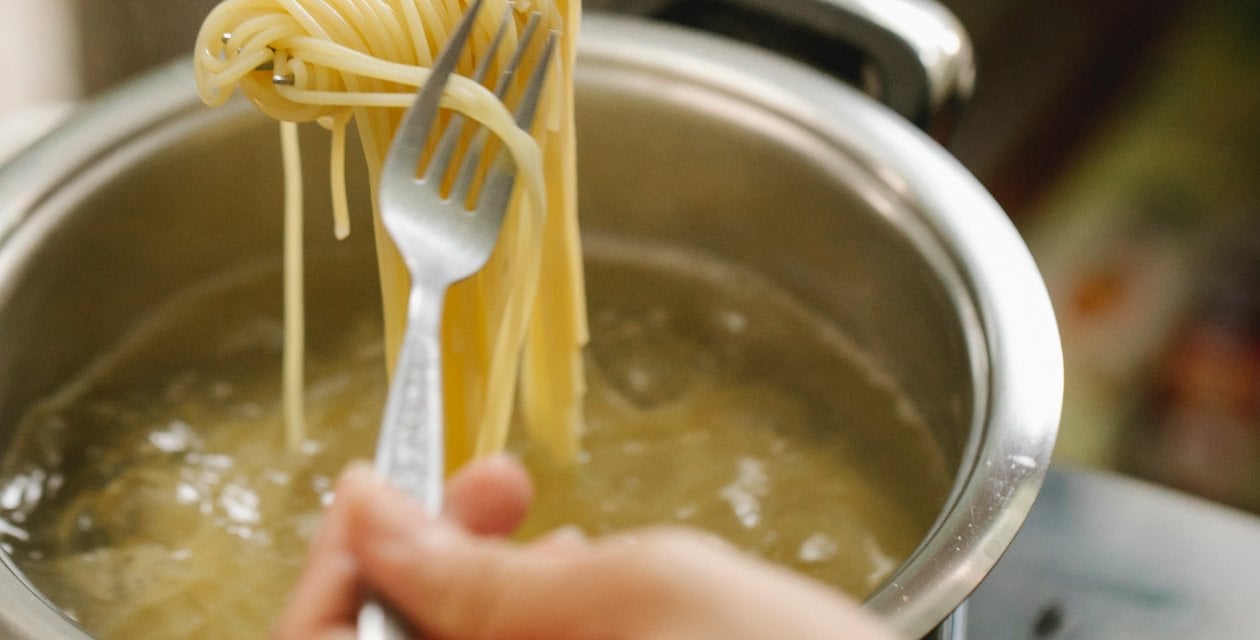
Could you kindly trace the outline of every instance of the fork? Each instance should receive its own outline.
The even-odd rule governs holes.
[[[474,203],[467,203],[482,156],[493,137],[482,131],[473,136],[459,166],[452,167],[465,125],[463,116],[453,115],[443,129],[428,165],[417,179],[417,168],[438,119],[440,98],[468,40],[485,0],[475,0],[468,8],[403,119],[382,167],[379,194],[381,221],[400,252],[411,278],[406,327],[384,413],[375,459],[376,471],[420,501],[432,515],[440,512],[444,469],[440,334],[443,301],[448,287],[478,271],[486,262],[496,242],[516,176],[503,162],[493,161]],[[496,82],[495,93],[503,101],[514,78],[527,71],[530,76],[514,111],[517,125],[527,131],[533,124],[557,35],[547,31],[537,66],[529,71],[521,68],[524,55],[535,39],[541,14],[534,12],[520,35],[519,43]],[[411,637],[407,625],[378,600],[371,600],[359,611],[358,634],[359,640],[391,640]],[[508,6],[503,21],[472,78],[483,83],[515,11]],[[441,193],[443,183],[453,184],[448,196]]]

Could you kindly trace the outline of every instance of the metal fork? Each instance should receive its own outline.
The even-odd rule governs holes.
[[[386,406],[374,462],[378,472],[416,498],[434,515],[441,510],[444,468],[440,338],[440,323],[445,293],[449,286],[472,275],[485,264],[496,242],[516,176],[502,160],[492,163],[471,210],[466,206],[483,153],[493,137],[482,131],[473,137],[455,173],[450,194],[443,196],[441,188],[448,180],[465,125],[462,116],[451,116],[423,173],[417,179],[417,168],[437,121],[442,93],[469,39],[483,0],[475,0],[468,8],[398,129],[382,170],[379,199],[383,225],[393,239],[409,271],[411,284],[405,332]],[[528,71],[529,78],[515,109],[516,125],[528,131],[534,120],[557,35],[548,31],[535,69],[520,69],[524,56],[534,41],[541,15],[534,12],[521,34],[518,46],[495,84],[495,93],[503,100],[515,77]],[[357,636],[362,640],[391,640],[411,637],[407,626],[378,601],[369,601],[360,611]],[[503,22],[474,73],[474,79],[482,83],[515,11],[509,6]]]

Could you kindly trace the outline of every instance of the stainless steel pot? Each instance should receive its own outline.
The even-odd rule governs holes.
[[[591,15],[584,25],[578,82],[582,222],[585,234],[684,248],[752,268],[840,328],[906,392],[956,473],[955,487],[919,548],[865,603],[909,637],[922,637],[959,605],[1001,556],[1030,509],[1049,462],[1062,392],[1062,364],[1053,314],[1036,266],[1000,208],[953,158],[894,112],[823,74],[737,42],[652,23]],[[215,273],[275,255],[280,245],[278,160],[273,126],[244,103],[209,111],[197,102],[187,64],[170,66],[103,98],[0,172],[0,449],[6,445],[19,415],[114,341],[146,308]],[[6,556],[0,583],[0,633],[7,638],[84,638],[82,632],[32,590]],[[368,233],[337,245],[326,228],[311,224],[307,240],[312,252],[343,256],[363,270],[350,273],[372,282]],[[313,221],[323,219],[322,176],[309,175]],[[324,146],[308,137],[310,154],[318,158]]]

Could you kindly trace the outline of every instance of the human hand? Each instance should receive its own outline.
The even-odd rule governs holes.
[[[361,467],[350,470],[339,480],[336,496],[312,548],[310,561],[279,624],[278,640],[354,639],[353,623],[365,589],[379,596],[423,633],[424,639],[557,640],[835,639],[889,640],[895,636],[855,603],[820,584],[742,554],[708,536],[684,529],[653,529],[592,541],[567,528],[525,545],[494,538],[511,532],[523,518],[531,494],[524,469],[506,457],[475,463],[452,479],[447,492],[448,513],[438,520],[428,516],[420,506]]]

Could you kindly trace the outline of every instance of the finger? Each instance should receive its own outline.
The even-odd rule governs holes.
[[[420,630],[423,637],[451,638],[474,637],[510,637],[516,640],[540,638],[564,640],[569,632],[582,630],[571,625],[559,625],[541,634],[539,629],[517,626],[508,634],[499,634],[496,629],[506,629],[510,618],[502,613],[493,614],[501,621],[489,622],[478,615],[491,613],[481,607],[490,603],[504,611],[514,612],[520,607],[529,607],[529,602],[517,602],[509,593],[540,586],[534,570],[500,571],[507,564],[518,562],[521,551],[499,540],[473,537],[447,523],[436,523],[419,533],[399,530],[378,538],[373,544],[361,548],[366,576],[371,587]],[[530,575],[529,581],[509,584],[509,575]],[[384,514],[375,513],[364,517],[380,519]],[[547,559],[547,554],[530,554],[540,559]]]
[[[349,514],[352,503],[366,499],[379,489],[379,483],[368,466],[351,465],[338,481],[333,502],[327,510],[309,552],[308,562],[291,593],[289,601],[278,620],[276,638],[280,640],[296,640],[316,637],[322,630],[351,618],[359,602],[359,566],[349,547],[349,540],[353,534]]]
[[[672,632],[689,629],[676,637],[763,638],[770,637],[789,637],[801,640],[841,638],[862,638],[866,640],[894,640],[895,636],[875,617],[859,607],[858,603],[819,582],[808,579],[783,567],[760,560],[738,551],[726,541],[713,535],[688,529],[661,528],[648,531],[630,542],[625,553],[650,567],[647,578],[668,593],[674,615],[668,622]]]
[[[374,535],[370,524],[352,522],[348,515],[355,505],[378,502],[393,526],[415,528],[431,520],[423,508],[396,488],[380,479],[366,463],[357,463],[350,466],[338,481],[333,502],[326,512],[309,552],[309,559],[278,622],[276,637],[281,640],[310,638],[325,629],[352,619],[362,599],[360,568],[349,547],[349,540],[369,538]],[[450,515],[472,532],[487,535],[500,535],[513,531],[522,519],[532,497],[528,476],[518,462],[505,456],[495,456],[472,464],[452,478],[447,492]]]
[[[446,487],[446,514],[469,531],[481,535],[507,535],[515,531],[525,517],[533,496],[532,486],[526,470],[516,459],[506,455],[495,455],[471,463],[451,478]]]

